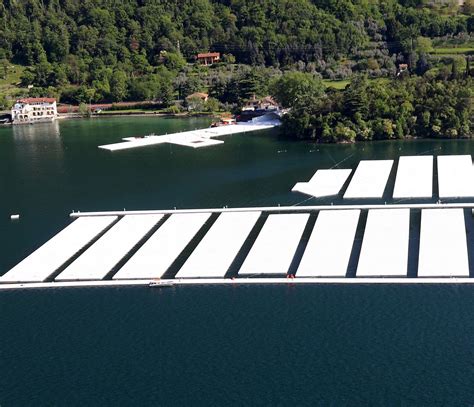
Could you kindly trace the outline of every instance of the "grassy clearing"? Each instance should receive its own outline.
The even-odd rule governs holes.
[[[0,67],[1,70],[0,75],[0,94],[7,96],[12,96],[21,91],[19,87],[20,79],[26,67],[18,65],[9,64],[7,70],[7,74],[5,78],[4,76],[3,67]]]
[[[445,47],[441,48],[434,48],[432,52],[431,51],[432,54],[441,55],[474,55],[474,47]]]
[[[324,79],[323,82],[327,89],[331,87],[335,89],[342,90],[349,84],[350,84],[350,80],[328,80]]]
[[[351,79],[339,80],[331,80],[323,79],[323,82],[326,88],[331,88],[339,90],[343,90],[351,83]],[[380,77],[382,78],[369,78],[369,81],[384,83],[388,83],[392,79],[384,77]]]

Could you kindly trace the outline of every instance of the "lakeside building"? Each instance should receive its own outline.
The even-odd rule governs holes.
[[[196,58],[199,63],[206,66],[211,65],[220,61],[220,53],[216,52],[210,52],[208,53],[199,53]]]
[[[206,93],[200,92],[196,92],[186,97],[186,100],[198,99],[206,103],[209,97],[210,96]]]
[[[40,122],[53,122],[57,117],[57,106],[56,99],[52,98],[24,98],[16,101],[15,105],[13,107],[11,112],[13,124],[30,124]]]
[[[201,110],[204,106],[204,104],[208,101],[209,97],[208,93],[196,92],[186,97],[185,102],[186,100],[187,110],[190,111],[197,110]]]
[[[237,117],[237,121],[245,122],[250,121],[255,121],[255,119],[259,119],[256,121],[275,121],[281,118],[282,111],[280,106],[271,96],[267,96],[258,100],[255,96],[250,100],[248,101],[246,105],[242,107],[241,112]]]
[[[266,110],[277,110],[281,107],[280,106],[271,96],[267,96],[260,99],[258,99],[254,96],[251,100],[250,99],[242,109],[243,111]]]

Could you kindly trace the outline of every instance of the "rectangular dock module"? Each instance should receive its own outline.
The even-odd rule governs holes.
[[[102,280],[130,251],[159,221],[164,216],[160,214],[154,215],[126,215],[87,250],[80,256],[61,273],[56,277],[56,281],[82,280]]]
[[[353,170],[347,169],[330,169],[328,170],[318,170],[309,182],[300,182],[295,185],[292,190],[293,191],[299,192],[316,197],[320,197],[333,196],[339,194],[344,184]]]
[[[269,216],[248,255],[239,271],[238,275],[279,274],[287,274],[306,225],[310,214],[274,214]]]
[[[361,160],[344,195],[344,199],[369,198],[382,198],[393,164],[393,160]]]
[[[474,197],[474,173],[471,155],[451,155],[449,156],[437,156],[438,168],[439,197],[442,198]]]
[[[410,209],[378,209],[376,210],[369,210],[356,276],[359,277],[377,277],[381,276],[402,277],[407,275],[410,221]]]
[[[230,212],[228,213],[222,213],[176,275],[176,278],[201,278],[224,277],[228,270],[261,214],[261,212]]]
[[[169,268],[210,217],[211,213],[196,213],[194,214],[173,214],[145,243],[116,274],[113,279],[147,279],[160,278]]]
[[[418,277],[469,277],[469,268],[466,232],[463,209],[423,209],[421,217],[421,224]]]
[[[432,198],[433,176],[433,156],[404,156],[399,158],[399,161],[393,195],[393,198]]]
[[[0,282],[40,282],[44,281],[97,236],[106,228],[116,220],[118,216],[102,216],[98,217],[82,217],[76,220],[56,235],[0,278]]]
[[[320,211],[296,274],[297,277],[345,277],[346,275],[361,211],[357,210],[338,210]]]

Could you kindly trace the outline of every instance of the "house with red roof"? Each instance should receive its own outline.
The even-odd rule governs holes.
[[[207,53],[199,53],[196,58],[199,63],[203,65],[211,65],[220,61],[220,53],[216,52],[209,52]]]
[[[57,104],[55,98],[48,98],[23,98],[17,100],[11,111],[13,124],[31,124],[39,122],[49,122],[54,121],[57,117]]]

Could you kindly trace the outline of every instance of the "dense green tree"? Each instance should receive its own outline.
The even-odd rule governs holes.
[[[125,100],[127,96],[127,76],[125,72],[121,70],[115,70],[112,76],[110,81],[110,85],[111,97],[112,101],[119,102]]]
[[[7,99],[5,95],[0,95],[0,110],[5,110],[9,108],[10,107],[10,103]]]
[[[181,87],[181,96],[183,99],[192,94],[198,92],[202,92],[204,87],[203,81],[202,81],[200,77],[196,76],[192,76],[188,77]]]
[[[160,63],[163,63],[168,70],[173,71],[180,71],[186,65],[186,61],[182,55],[178,53],[170,52],[165,53],[160,59]]]
[[[361,140],[401,138],[414,136],[418,137],[453,138],[474,136],[473,112],[474,78],[460,78],[447,81],[441,76],[437,77],[426,75],[422,77],[414,77],[401,80],[383,81],[369,81],[362,79],[355,81],[342,92],[329,92],[319,97],[314,97],[304,102],[297,101],[291,111],[283,119],[283,130],[288,136],[310,138],[323,142],[350,141],[355,138]],[[351,107],[346,106],[350,100],[354,101]],[[359,109],[364,104],[366,109]],[[359,105],[360,100],[365,101]]]
[[[241,101],[252,100],[250,99],[256,98],[265,94],[267,90],[266,86],[268,82],[261,73],[255,70],[251,70],[243,75],[237,79],[235,84],[238,92],[238,96]]]
[[[299,98],[306,98],[310,95],[319,96],[324,92],[324,86],[321,79],[312,74],[297,72],[289,72],[279,77],[270,84],[270,92],[281,105],[286,108],[294,106],[297,102]]]
[[[474,0],[465,0],[464,3],[463,7],[463,11],[467,14],[474,14]]]
[[[165,75],[152,74],[145,77],[132,79],[129,85],[129,95],[131,100],[139,101],[141,100],[158,101],[166,105],[170,103],[172,99],[172,93],[173,89],[171,80]]]
[[[6,58],[2,58],[4,59],[0,59],[0,78],[5,79],[7,78],[8,72],[9,64]]]

